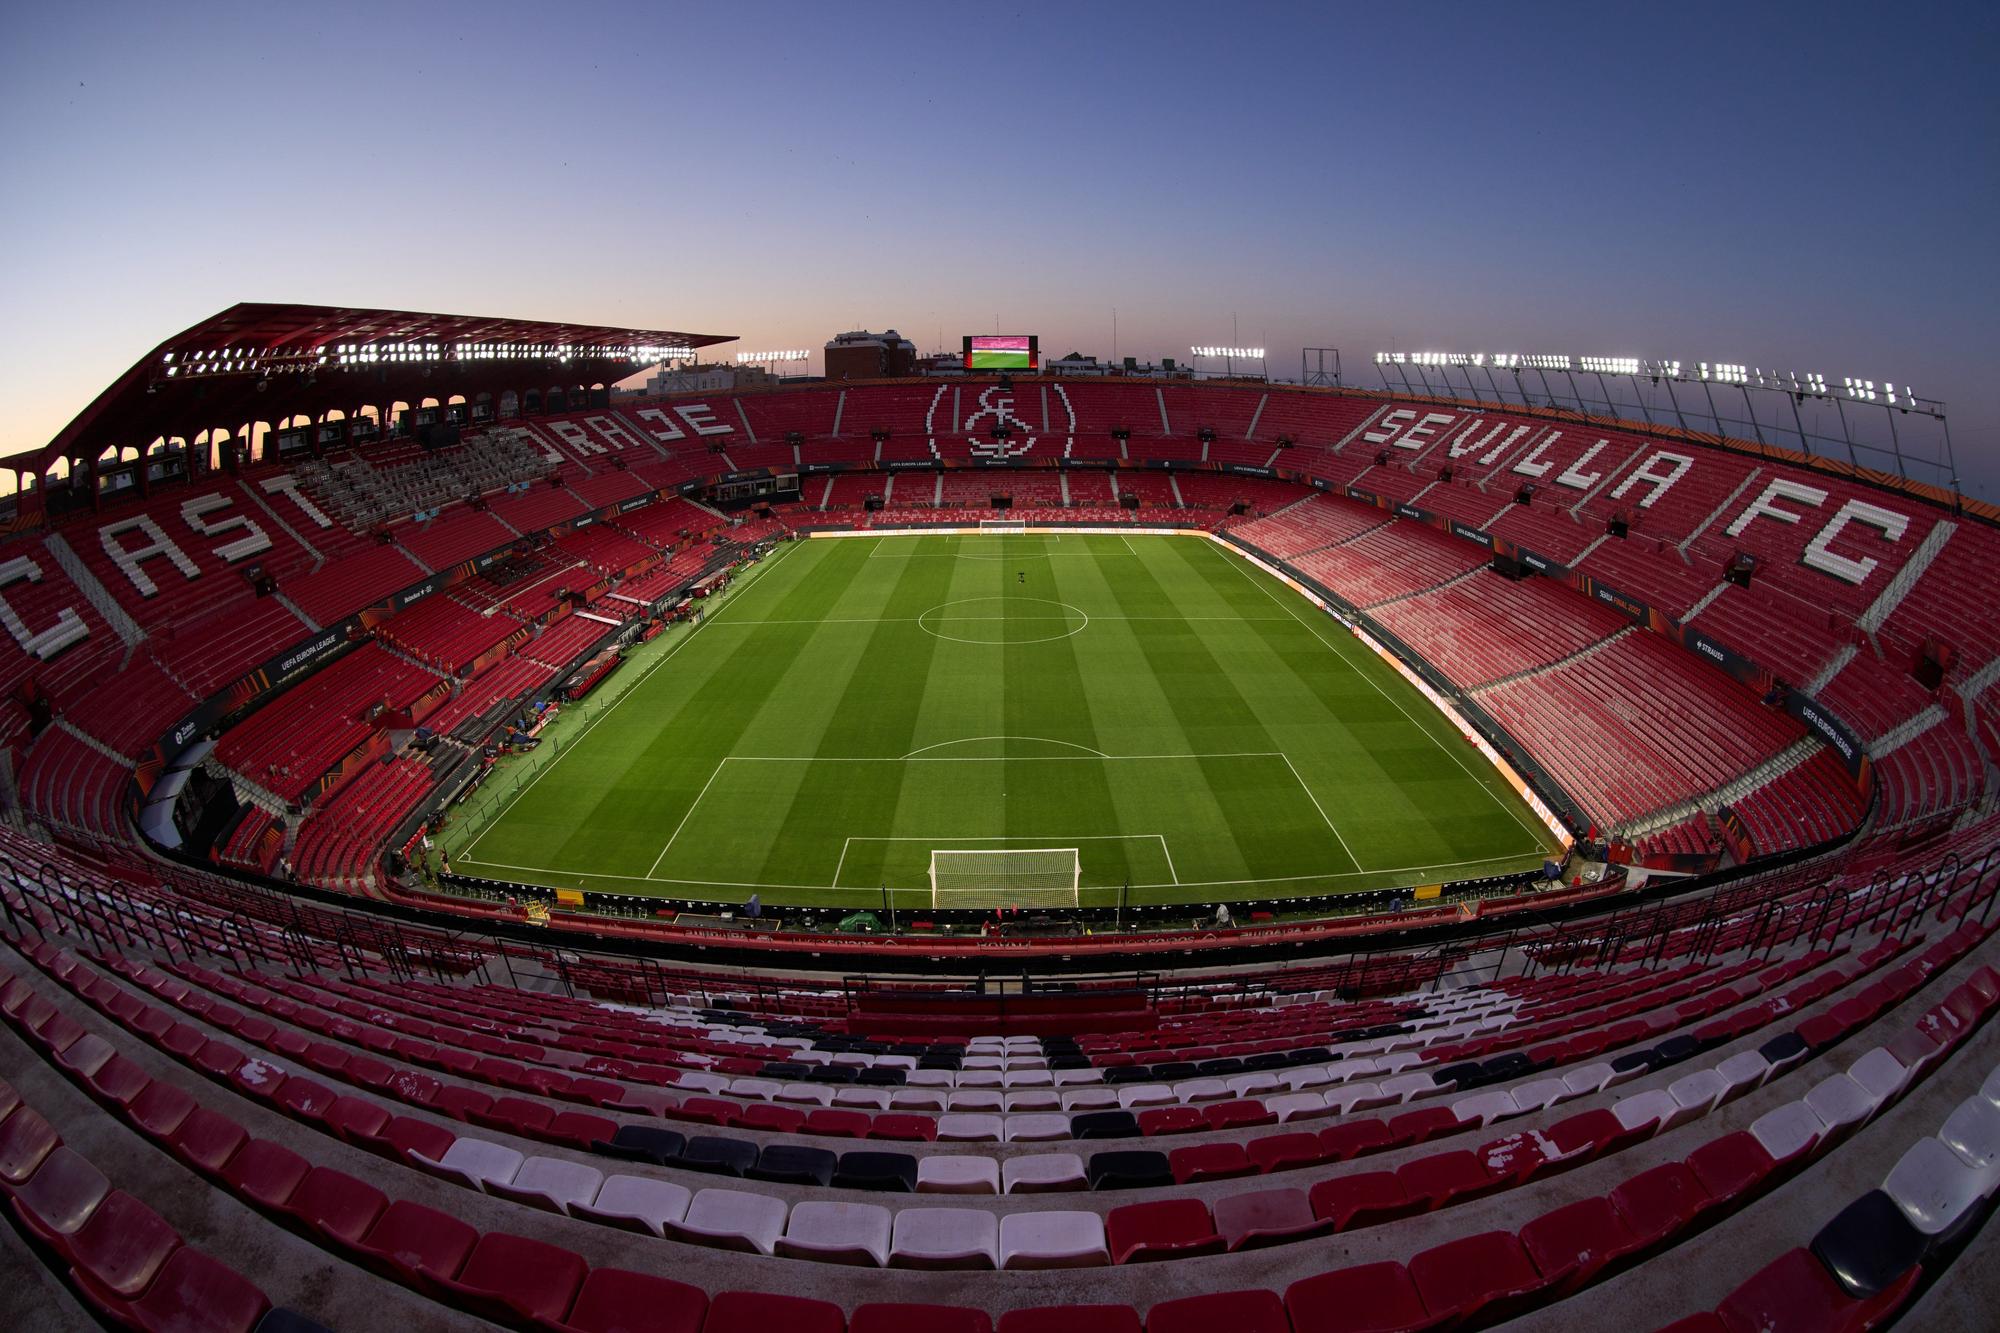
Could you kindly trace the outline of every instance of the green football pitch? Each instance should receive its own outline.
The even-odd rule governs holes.
[[[443,838],[457,872],[552,887],[789,906],[876,907],[886,885],[901,909],[929,905],[932,852],[1074,849],[1083,905],[1170,903],[1285,898],[1460,879],[1534,868],[1557,844],[1497,772],[1401,677],[1312,604],[1218,544],[1196,537],[1020,533],[849,537],[791,542],[744,575],[693,627],[680,626],[637,651],[599,699],[561,719],[540,751],[512,761],[449,823]]]

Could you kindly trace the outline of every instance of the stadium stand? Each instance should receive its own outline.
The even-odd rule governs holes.
[[[373,643],[364,644],[252,715],[248,721],[226,732],[216,749],[216,758],[239,774],[288,802],[299,800],[338,761],[377,731],[385,716],[407,713],[418,701],[442,685],[435,675]]]
[[[501,612],[480,612],[444,595],[433,595],[413,605],[383,624],[378,632],[382,640],[408,655],[447,674],[455,674],[523,629],[522,622]]]
[[[1760,704],[1752,694],[1716,679],[1688,655],[1654,635],[1628,629],[1555,665],[1483,690],[1478,700],[1558,774],[1565,787],[1612,825],[1623,824],[1719,788],[1772,757],[1801,734],[1799,725]]]
[[[213,1327],[251,1328],[272,1302],[332,1327],[449,1319],[448,1310],[587,1328],[740,1316],[818,1327],[1197,1327],[1222,1316],[1295,1331],[1351,1327],[1361,1311],[1392,1325],[1574,1318],[1641,1303],[1652,1321],[1714,1317],[1724,1328],[1820,1328],[1899,1311],[1939,1328],[1988,1211],[2000,1088],[1992,877],[1919,873],[1886,883],[1825,872],[1661,908],[1611,933],[1604,918],[1544,927],[1463,980],[1349,996],[1328,969],[1215,975],[1153,996],[1154,1022],[1136,1029],[1114,1018],[1119,989],[1079,992],[1103,1024],[1061,1036],[987,1033],[970,1013],[924,1040],[852,1028],[838,990],[572,956],[582,995],[482,981],[478,959],[419,929],[363,936],[321,907],[285,920],[281,902],[177,871],[174,927],[140,907],[168,890],[5,836],[14,866],[39,858],[40,875],[7,874],[0,996],[0,1189],[64,1297],[139,1328],[199,1309]],[[230,1205],[197,1233],[216,1256],[295,1252],[301,1262],[258,1266],[255,1287],[178,1239],[214,1200]],[[429,950],[452,969],[418,978],[392,961]]]
[[[518,534],[509,529],[487,510],[457,509],[425,522],[402,525],[393,530],[397,542],[423,565],[433,570],[448,569],[460,563],[505,547],[518,539]]]
[[[1654,848],[1713,851],[1715,813],[1728,804],[1758,852],[1865,828],[1908,835],[1937,831],[1986,801],[1996,735],[1992,680],[2000,634],[1983,605],[1963,615],[1993,557],[1991,525],[1770,450],[1755,454],[1520,412],[1221,384],[968,380],[721,394],[516,418],[437,449],[381,438],[68,516],[9,548],[23,559],[0,594],[20,625],[7,649],[0,736],[28,807],[46,797],[59,824],[124,833],[126,797],[111,770],[139,760],[177,715],[329,626],[439,572],[512,546],[505,583],[475,578],[372,625],[374,638],[445,676],[500,655],[444,706],[453,727],[547,684],[610,626],[563,622],[508,653],[512,622],[549,619],[564,588],[630,619],[737,550],[818,515],[858,523],[863,498],[886,493],[891,507],[869,522],[951,521],[1009,492],[1016,516],[1056,522],[1154,522],[1219,529],[1325,585],[1476,700],[1604,828],[1641,827]],[[1488,553],[1426,521],[1277,480],[1223,475],[1200,464],[1268,465],[1409,504],[1530,549],[1716,638],[1844,719],[1870,753],[1873,803],[1834,777],[1834,758],[1798,744],[1799,729],[1734,684],[1554,579],[1511,583],[1478,571]],[[733,464],[782,467],[799,458],[974,461],[1004,419],[1025,471],[807,476],[799,504],[722,532],[723,516],[673,494],[578,529],[573,522]],[[1175,462],[1177,470],[1034,470],[1058,456]],[[242,737],[271,706],[224,732],[223,754],[242,757]],[[294,689],[312,718],[312,677]],[[1723,578],[1748,558],[1749,579]]]
[[[1374,608],[1377,621],[1462,686],[1471,688],[1520,675],[1570,657],[1629,626],[1623,615],[1535,576],[1516,581],[1486,570]]]

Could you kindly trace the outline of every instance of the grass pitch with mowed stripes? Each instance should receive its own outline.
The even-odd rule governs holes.
[[[646,645],[624,669],[617,700],[568,731],[528,778],[472,807],[445,834],[456,871],[549,886],[782,905],[877,906],[885,884],[904,908],[927,905],[933,849],[1077,849],[1085,905],[1110,905],[1126,883],[1132,904],[1301,896],[1466,878],[1537,866],[1554,841],[1473,747],[1413,689],[1330,618],[1240,558],[1202,537],[1035,534],[852,537],[791,542],[749,573],[701,622]]]

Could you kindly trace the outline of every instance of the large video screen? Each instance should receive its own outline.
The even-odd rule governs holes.
[[[966,335],[963,340],[963,365],[967,371],[1017,371],[1032,372],[1039,368],[1038,335]]]

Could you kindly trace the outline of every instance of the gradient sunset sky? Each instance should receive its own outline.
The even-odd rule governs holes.
[[[926,350],[978,331],[1039,332],[1045,354],[1113,352],[1149,358],[1231,338],[1271,348],[1274,373],[1295,374],[1302,344],[1342,347],[1356,382],[1379,384],[1366,356],[1383,347],[1674,357],[1890,380],[1946,402],[1967,491],[2000,501],[2000,257],[2000,5],[1512,5],[978,4],[896,8],[862,5],[8,5],[0,56],[0,399],[0,455],[41,446],[120,372],[168,335],[239,300],[299,301],[736,332],[743,347],[812,347],[844,328],[895,326]]]

